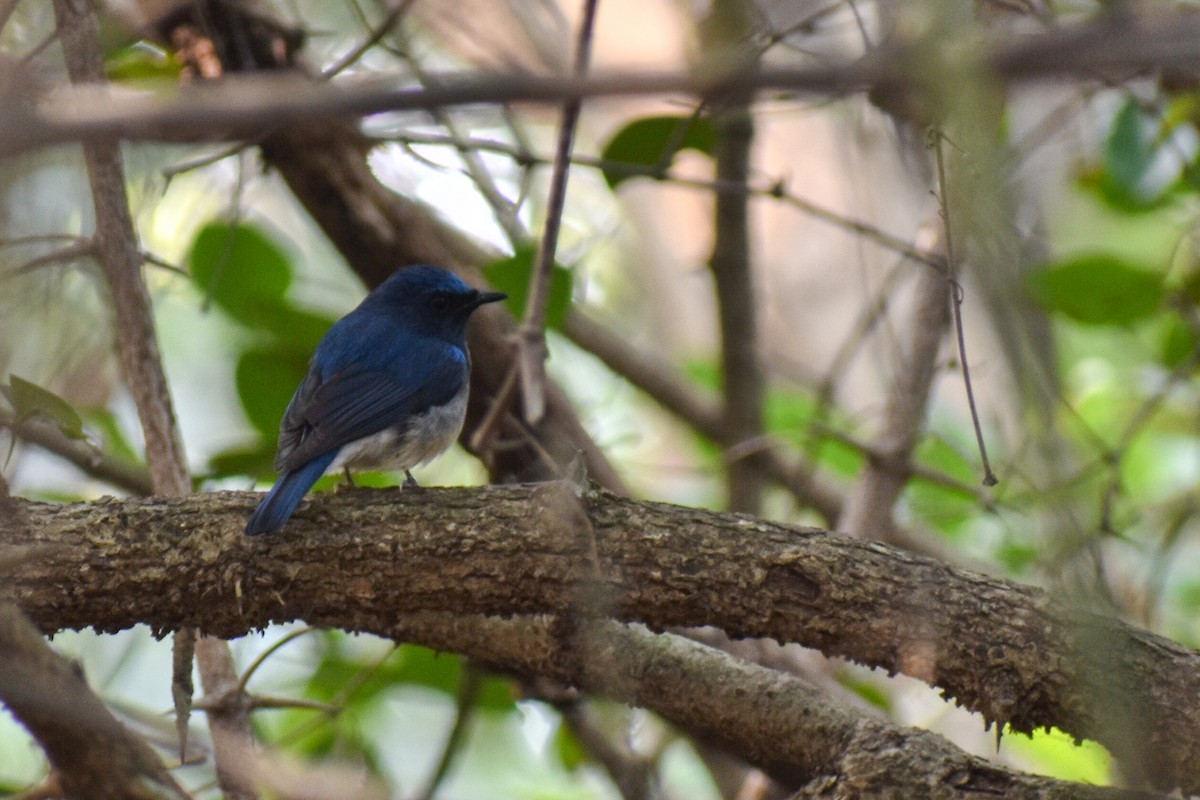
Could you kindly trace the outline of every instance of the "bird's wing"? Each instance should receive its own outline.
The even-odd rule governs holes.
[[[295,393],[282,421],[275,468],[281,472],[297,468],[319,455],[402,422],[406,418],[450,401],[463,386],[467,373],[466,359],[461,350],[451,347],[444,353],[416,365],[401,378],[391,372],[353,367],[335,372],[323,381],[316,370],[311,370]]]

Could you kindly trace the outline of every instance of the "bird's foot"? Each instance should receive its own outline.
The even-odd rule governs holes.
[[[402,485],[406,489],[410,489],[419,488],[419,485],[409,470],[405,470],[405,480]]]

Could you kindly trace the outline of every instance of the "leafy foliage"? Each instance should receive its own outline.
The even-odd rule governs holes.
[[[1035,298],[1047,309],[1064,315],[1078,322],[1100,325],[1126,325],[1149,318],[1158,308],[1163,296],[1162,282],[1158,276],[1138,268],[1114,256],[1100,253],[1068,260],[1045,268],[1030,276],[1030,288]]]
[[[537,249],[531,242],[518,245],[513,255],[494,261],[484,269],[492,287],[509,295],[505,303],[516,318],[523,319],[530,292]],[[553,330],[561,330],[570,307],[572,290],[572,271],[557,262],[551,272],[545,319],[546,326]]]
[[[668,116],[640,117],[623,127],[610,139],[600,153],[605,165],[601,170],[609,187],[613,189],[632,177],[661,175],[669,169],[675,157],[681,150],[690,149],[709,156],[713,154],[715,135],[711,122],[704,116]]]
[[[51,391],[23,379],[16,375],[10,375],[8,386],[0,385],[0,391],[13,409],[15,421],[19,424],[40,416],[49,421],[70,438],[84,439],[83,422],[79,414],[68,402]]]

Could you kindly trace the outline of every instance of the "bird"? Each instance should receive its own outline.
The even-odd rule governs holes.
[[[283,527],[315,482],[325,473],[357,466],[405,471],[405,486],[416,485],[409,470],[438,456],[455,441],[463,425],[468,394],[469,362],[465,330],[472,313],[481,306],[506,299],[506,293],[475,290],[449,271],[436,266],[418,265],[401,268],[368,294],[358,306],[335,323],[317,345],[308,370],[283,415],[274,466],[281,477],[251,515],[244,530],[248,536],[272,532]]]

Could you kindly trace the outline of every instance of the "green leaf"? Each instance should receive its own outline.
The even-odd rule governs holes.
[[[264,316],[277,316],[279,307],[286,306],[284,295],[292,279],[292,266],[284,250],[256,226],[245,224],[212,223],[199,230],[188,257],[193,278],[208,297],[237,321],[251,327],[258,327]]]
[[[494,288],[507,294],[506,304],[515,316],[522,319],[528,299],[536,251],[536,247],[530,243],[518,247],[512,256],[492,262],[484,269],[489,282]],[[546,327],[557,330],[561,329],[570,307],[572,291],[572,271],[556,262],[551,274],[545,321]]]
[[[85,417],[90,427],[97,431],[103,443],[104,451],[117,458],[133,464],[144,464],[142,453],[137,450],[127,437],[121,427],[115,414],[107,408],[100,408],[85,409]]]
[[[1154,160],[1156,136],[1154,132],[1157,126],[1155,120],[1147,115],[1135,100],[1127,100],[1116,116],[1105,147],[1105,162],[1108,175],[1117,187],[1133,196],[1137,196],[1138,185]]]
[[[266,477],[275,475],[273,466],[275,447],[273,440],[262,439],[257,444],[227,449],[209,457],[207,478],[214,479],[246,475],[257,477]]]
[[[182,70],[181,62],[170,54],[149,46],[142,42],[138,42],[119,49],[105,57],[105,69],[109,80],[114,82],[151,81],[178,81]]]
[[[303,355],[308,358],[316,348],[322,338],[335,321],[331,318],[282,304],[276,305],[264,304],[260,307],[257,322],[257,327],[268,331],[279,340],[279,346]]]
[[[603,149],[601,156],[606,165],[602,170],[606,181],[612,190],[631,177],[650,176],[664,172],[672,165],[675,156],[682,149],[692,149],[712,157],[715,137],[711,122],[706,118],[691,116],[656,116],[634,120],[615,134]]]
[[[952,537],[963,532],[963,528],[978,517],[978,503],[974,494],[952,487],[917,478],[905,487],[905,496],[913,514],[930,527],[945,536]],[[957,450],[942,439],[934,437],[925,437],[918,446],[916,457],[918,462],[959,481],[968,486],[979,485],[979,474],[976,467]]]
[[[458,693],[462,676],[462,659],[458,655],[437,652],[417,645],[405,644],[395,650],[377,667],[360,661],[348,654],[340,643],[341,633],[329,638],[331,645],[309,683],[308,696],[321,700],[328,700],[337,696],[352,682],[362,682],[348,702],[347,706],[364,706],[381,692],[398,685],[419,685],[453,696]],[[511,711],[515,705],[514,695],[507,680],[488,675],[481,688],[477,704],[482,710]]]
[[[1171,314],[1168,319],[1167,326],[1162,338],[1160,357],[1162,363],[1167,367],[1172,369],[1181,365],[1195,354],[1200,351],[1200,341],[1197,337],[1195,331],[1176,314]]]
[[[568,771],[573,772],[590,761],[588,753],[579,740],[568,726],[564,724],[560,724],[555,732],[552,745],[555,753],[563,767]]]
[[[14,374],[9,374],[9,386],[0,386],[0,390],[13,408],[16,423],[22,423],[40,415],[52,423],[65,435],[73,439],[84,439],[82,418],[68,402],[51,391],[25,380]]]
[[[267,348],[246,350],[239,359],[235,374],[238,394],[245,412],[250,422],[266,441],[274,442],[278,436],[280,422],[293,394],[307,372],[309,356],[307,351],[284,347]]]
[[[872,706],[885,712],[892,712],[893,704],[891,696],[880,688],[874,680],[864,679],[848,670],[838,677],[839,682],[846,688],[853,692]]]
[[[1150,317],[1157,309],[1163,294],[1162,280],[1158,275],[1135,267],[1119,258],[1106,254],[1092,254],[1051,265],[1029,276],[1029,288],[1035,299],[1049,311],[1060,313],[1079,322],[1091,324],[1125,325]]]

